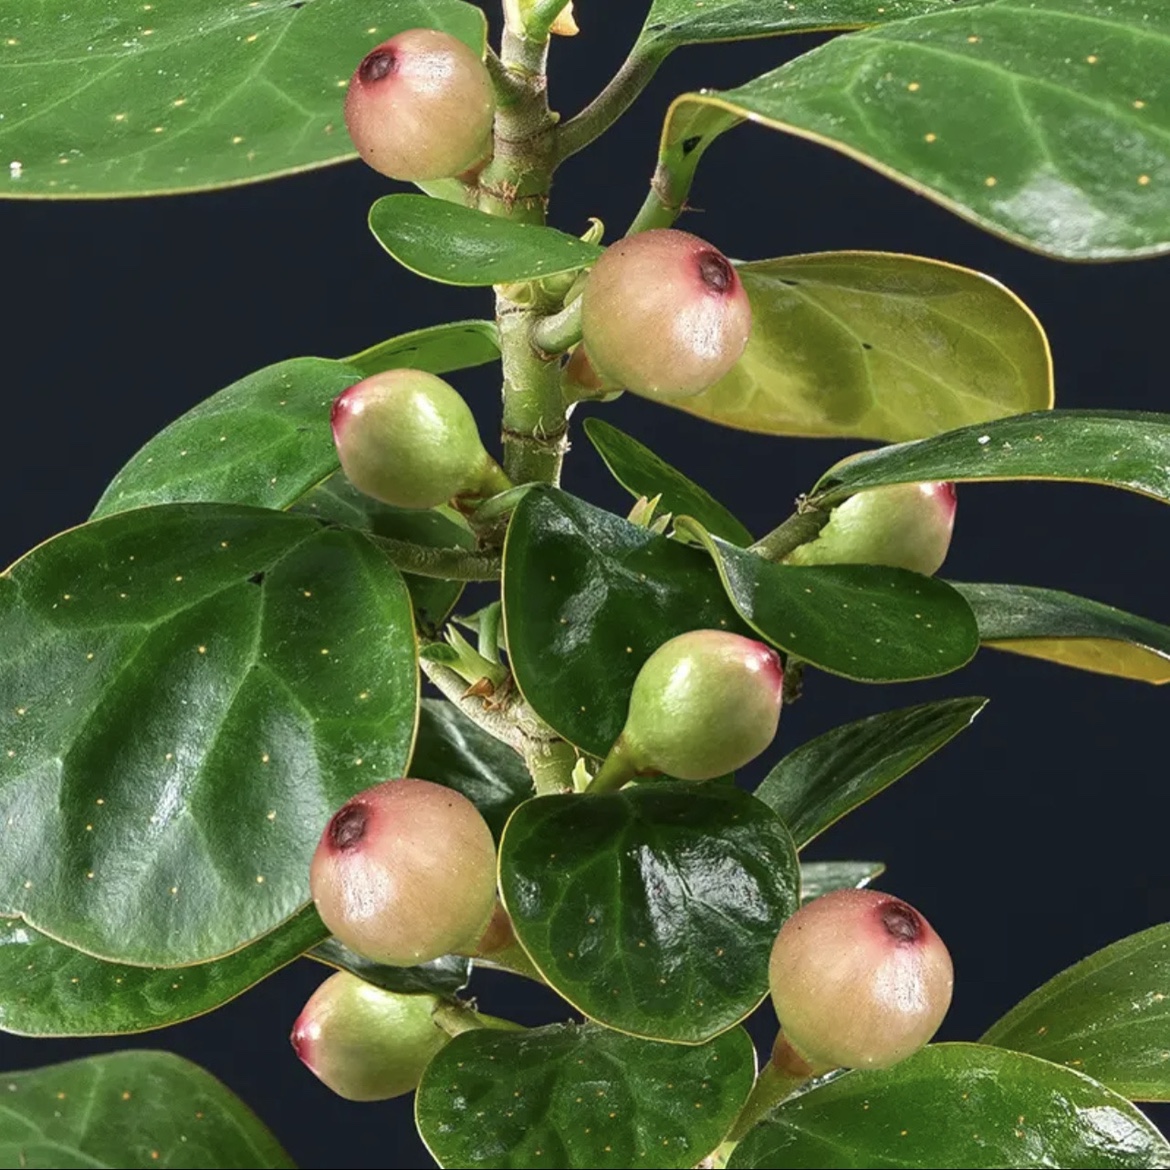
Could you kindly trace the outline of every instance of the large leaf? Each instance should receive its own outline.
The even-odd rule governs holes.
[[[483,52],[486,24],[479,8],[451,0],[256,0],[250,3],[202,0],[146,5],[137,0],[111,0],[79,6],[63,0],[0,0],[0,147],[0,157],[13,161],[0,197],[71,198],[162,194],[238,185],[339,162],[355,156],[341,115],[345,88],[360,59],[377,43],[407,28],[439,27]]]
[[[437,374],[480,366],[498,360],[500,355],[497,329],[492,321],[466,320],[421,329],[391,338],[344,359],[345,364],[367,376],[398,368],[418,369]]]
[[[308,901],[308,863],[326,819],[347,797],[380,779],[402,774],[414,735],[418,681],[409,597],[399,575],[364,534],[328,529],[306,517],[224,505],[171,505],[127,512],[72,530],[31,552],[0,579],[0,816],[0,909],[65,942],[109,960],[164,966],[206,961],[227,954],[273,930]]]
[[[746,351],[731,373],[701,394],[675,402],[681,409],[727,426],[771,434],[856,437],[893,441],[924,437],[967,424],[1052,407],[1052,362],[1043,329],[1025,305],[998,282],[970,270],[911,256],[842,251],[743,264],[738,270],[752,302],[753,327]]]
[[[589,266],[601,255],[601,247],[548,227],[515,222],[474,209],[421,195],[403,194],[382,197],[371,208],[368,224],[381,245],[404,267],[429,279],[455,285],[478,286],[533,280]]]
[[[603,757],[623,728],[634,678],[650,654],[669,638],[693,629],[712,628],[748,632],[725,595],[711,560],[701,551],[661,537],[557,490],[533,489],[514,512],[505,545],[503,584],[504,615],[511,667],[519,687],[533,709],[560,734],[587,752]]]
[[[1017,585],[951,583],[967,600],[976,615],[982,641],[992,647],[1089,671],[1159,684],[1170,682],[1170,627],[1125,612],[1103,604],[1060,591]]]
[[[282,1170],[296,1167],[265,1125],[224,1085],[200,1067],[167,1052],[145,1050],[112,1053],[28,1071],[0,1074],[6,1107],[0,1112],[0,1165],[16,1168],[93,1168],[196,1170],[212,1166],[220,1170]]]
[[[737,89],[686,94],[674,103],[663,138],[663,159],[689,174],[711,139],[743,117],[835,148],[938,202],[989,231],[1053,256],[1097,260],[1158,254],[1170,248],[1170,116],[1155,80],[1170,72],[1170,8],[1143,0],[1028,0],[992,0],[978,5],[965,4],[838,38]]]
[[[1035,413],[962,428],[939,436],[865,452],[835,466],[817,484],[813,494],[817,503],[830,506],[865,488],[894,483],[948,480],[957,481],[1030,479],[1083,481],[1125,489],[1170,503],[1170,415],[1145,412],[1058,410]]]
[[[330,937],[313,948],[308,957],[339,970],[347,971],[382,989],[400,994],[431,994],[451,998],[468,985],[471,972],[471,959],[460,955],[445,955],[426,963],[410,967],[396,967],[378,963],[354,952],[334,938]]]
[[[782,816],[799,849],[860,804],[867,801],[935,753],[974,721],[988,701],[977,697],[944,700],[883,713],[838,727],[796,749],[774,766],[754,794]]]
[[[706,1044],[686,1049],[627,1036],[591,1025],[558,1024],[521,1032],[472,1031],[455,1038],[430,1064],[419,1087],[416,1114],[421,1135],[440,1166],[516,1169],[556,1165],[571,1170],[613,1167],[622,1170],[681,1170],[694,1166],[719,1145],[749,1094],[755,1075],[755,1054],[746,1032],[736,1028]]]
[[[757,633],[788,653],[829,672],[865,682],[906,681],[948,673],[966,664],[979,648],[978,631],[969,606],[954,589],[940,581],[901,569],[864,565],[791,566],[772,563],[755,554],[716,539],[684,517],[678,527],[700,539],[713,557],[728,595],[740,615]]]
[[[1170,1166],[1170,1145],[1131,1103],[1085,1076],[1028,1056],[973,1044],[947,1044],[928,1047],[890,1070],[852,1072],[783,1104],[739,1144],[728,1162],[729,1170],[753,1170],[781,1166],[796,1170],[870,1170],[874,1167],[973,1170],[1002,1168],[1084,1170]]]
[[[885,864],[881,862],[865,861],[815,861],[801,863],[801,890],[802,902],[806,902],[838,889],[865,888],[885,871]]]
[[[981,1042],[1031,1054],[1078,1069],[1132,1100],[1170,1100],[1170,924],[1162,924],[1114,943],[1060,973],[1021,1002],[987,1031]]]
[[[697,1044],[739,1023],[766,994],[768,960],[778,928],[799,904],[799,869],[791,838],[780,819],[761,802],[731,786],[669,781],[637,786],[615,794],[549,796],[526,802],[509,819],[500,849],[500,890],[521,944],[553,988],[588,1017],[632,1035]]]

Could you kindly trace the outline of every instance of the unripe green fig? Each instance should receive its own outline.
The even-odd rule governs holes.
[[[336,1094],[353,1101],[384,1100],[414,1091],[427,1064],[450,1039],[432,1016],[441,1001],[434,995],[393,993],[377,987],[349,973],[339,971],[327,979],[310,998],[293,1026],[290,1038],[294,1051],[307,1068]]]
[[[905,1059],[923,1047],[937,1031],[950,1005],[954,973],[949,951],[924,917],[910,905],[882,891],[849,889],[831,892],[805,905],[783,924],[774,944],[768,969],[772,1000],[788,1045],[818,1073],[839,1067],[885,1068]]]
[[[956,505],[955,487],[946,481],[890,485],[862,490],[835,508],[824,528],[814,540],[798,547],[784,559],[786,564],[817,565],[841,563],[875,564],[908,569],[929,576],[937,572],[947,555],[953,530]]]
[[[343,392],[333,403],[331,418],[334,441],[346,477],[361,492],[385,503],[405,508],[429,508],[451,501],[468,501],[504,491],[512,485],[483,446],[473,414],[461,396],[444,380],[420,370],[396,369],[370,376]]]
[[[495,102],[492,82],[484,62],[464,42],[444,32],[423,28],[404,31],[373,49],[361,62],[348,85],[344,115],[350,137],[364,160],[374,169],[391,178],[415,182],[460,176],[484,162],[490,151]]]
[[[329,820],[310,865],[310,893],[324,924],[343,944],[369,959],[396,966],[416,965],[453,952],[471,953],[490,921],[496,902],[496,857],[492,834],[476,807],[462,794],[426,780],[402,779],[383,782],[353,797]]]
[[[582,295],[582,327],[590,358],[600,374],[620,386],[644,396],[670,400],[697,395],[727,373],[743,354],[751,328],[751,305],[736,270],[722,253],[698,237],[673,229],[655,229],[624,238],[607,248],[590,273]]]

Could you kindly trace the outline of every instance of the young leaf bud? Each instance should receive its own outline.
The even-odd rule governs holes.
[[[490,921],[496,901],[496,853],[490,830],[475,806],[461,794],[437,784],[412,778],[384,782],[353,797],[328,822],[309,869],[311,896],[324,923],[341,942],[363,956],[389,965],[406,966],[426,962],[452,952],[471,952]]]
[[[831,892],[805,905],[784,923],[775,941],[768,969],[774,1007],[789,1046],[819,1072],[838,1067],[885,1068],[907,1058],[927,1043],[941,1024],[951,1001],[954,973],[948,950],[926,920],[908,904],[880,891],[851,889]]]
[[[396,369],[374,375],[345,390],[333,403],[331,419],[335,445],[346,476],[358,490],[385,503],[406,508],[430,508],[454,499],[469,500],[497,493],[512,485],[484,448],[472,412],[462,398],[445,380],[418,370]]]
[[[716,248],[691,234],[671,229],[657,229],[633,235],[611,245],[596,263],[584,287],[582,311],[583,334],[592,362],[603,376],[638,394],[668,400],[697,395],[727,373],[742,355],[751,329],[751,305],[735,268]]]
[[[347,972],[337,972],[325,981],[310,998],[293,1026],[290,1039],[295,1052],[308,1069],[339,1096],[356,1101],[384,1100],[413,1091],[428,1063],[451,1038],[432,1018],[440,999],[428,994],[401,994],[385,991]]]
[[[482,60],[462,41],[444,32],[422,28],[405,31],[374,48],[361,62],[349,83],[344,114],[349,134],[363,159],[374,169],[391,178],[408,181],[432,180],[460,176],[484,161],[490,149],[495,102],[491,78]]]
[[[816,539],[795,549],[786,559],[786,563],[801,565],[856,563],[893,566],[932,576],[941,566],[948,551],[954,524],[956,497],[953,485],[944,482],[889,485],[860,491],[837,506]]]

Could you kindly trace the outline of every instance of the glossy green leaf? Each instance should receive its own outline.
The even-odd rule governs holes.
[[[533,489],[516,509],[505,544],[503,586],[504,615],[511,667],[519,687],[532,708],[561,735],[588,753],[603,757],[623,728],[635,675],[652,652],[669,638],[693,629],[712,628],[748,632],[727,599],[711,561],[701,550],[661,537],[555,489]]]
[[[988,701],[982,697],[944,700],[886,712],[838,727],[792,751],[769,772],[754,794],[782,817],[800,849],[838,820],[929,758],[973,722]]]
[[[584,424],[585,433],[616,480],[635,497],[662,497],[659,512],[690,516],[696,519],[710,532],[736,545],[750,545],[753,536],[734,515],[702,488],[659,457],[648,447],[600,418],[588,418]]]
[[[410,967],[394,967],[372,961],[352,951],[332,936],[314,947],[308,957],[329,966],[347,971],[385,990],[402,994],[432,994],[451,998],[468,985],[471,972],[471,960],[465,956],[447,955],[421,965]]]
[[[552,228],[516,222],[463,206],[413,194],[383,196],[372,206],[369,217],[370,229],[386,251],[408,270],[433,280],[453,285],[480,286],[533,280],[590,266],[601,254],[602,248]]]
[[[359,371],[363,377],[398,368],[414,368],[437,374],[480,366],[499,360],[500,352],[496,326],[491,321],[468,320],[421,329],[394,337],[344,359],[345,364]]]
[[[1071,259],[1103,260],[1157,254],[1170,249],[1170,111],[1158,80],[1170,73],[1170,9],[1141,0],[992,0],[979,4],[947,5],[940,11],[842,36],[736,89],[686,94],[673,105],[663,142],[664,158],[677,158],[679,144],[692,142],[684,167],[691,171],[711,139],[738,119],[747,118],[834,148],[935,200],[978,226],[1043,253]],[[695,115],[693,106],[713,108],[712,116]]]
[[[774,564],[757,555],[715,538],[684,517],[678,527],[702,540],[717,565],[727,594],[740,614],[759,635],[785,651],[827,672],[866,682],[906,681],[945,674],[966,664],[978,649],[978,632],[973,615],[961,595],[943,582],[901,569],[864,565],[793,566]]]
[[[238,1097],[202,1068],[168,1052],[144,1050],[113,1053],[27,1071],[0,1074],[6,1107],[0,1112],[0,1166],[62,1170],[68,1168],[195,1170],[213,1166],[219,1170],[295,1170],[295,1166],[272,1134]]]
[[[806,902],[838,889],[863,888],[885,872],[885,864],[881,862],[865,861],[818,861],[801,863],[801,889],[802,903]]]
[[[799,869],[791,838],[777,815],[760,802],[735,787],[698,782],[665,781],[604,795],[569,795],[538,798],[520,806],[507,824],[500,850],[500,890],[520,943],[553,988],[589,1018],[630,1034],[684,1043],[700,1043],[740,1022],[766,995],[768,958],[778,928],[799,904]]]
[[[37,548],[0,578],[0,840],[0,911],[18,914],[40,931],[105,959],[160,966],[202,962],[228,954],[275,929],[308,902],[308,864],[327,817],[350,795],[405,768],[414,734],[418,682],[409,598],[398,573],[363,534],[325,528],[310,518],[226,505],[171,505],[119,514],[68,532]]]
[[[960,481],[1033,479],[1082,481],[1125,489],[1170,503],[1170,415],[1145,412],[1058,410],[1034,413],[964,428],[931,438],[868,451],[837,465],[822,477],[813,492],[818,504],[833,505],[860,490],[885,484],[945,480]]]
[[[1170,1101],[1170,924],[1162,924],[1114,943],[1060,973],[1021,1002],[987,1031],[981,1042],[1031,1054],[1076,1068],[1131,1100]]]
[[[972,1044],[933,1045],[889,1070],[852,1072],[785,1103],[748,1134],[729,1159],[729,1170],[753,1170],[781,1166],[795,1170],[867,1170],[873,1167],[972,1170],[1004,1168],[1082,1170],[1163,1167],[1170,1164],[1170,1147],[1152,1124],[1126,1100],[1083,1075],[1025,1055]]]
[[[176,193],[240,185],[355,158],[342,116],[345,87],[358,62],[376,44],[405,29],[427,26],[443,29],[483,52],[486,22],[479,8],[451,0],[256,0],[250,3],[198,0],[147,6],[137,0],[89,0],[81,7],[63,0],[0,0],[0,141],[0,155],[9,169],[0,196],[19,198],[87,198]]]
[[[696,1165],[719,1145],[746,1099],[755,1077],[755,1054],[746,1032],[736,1028],[703,1045],[686,1048],[639,1039],[590,1025],[558,1024],[520,1032],[475,1031],[462,1034],[439,1053],[424,1073],[415,1106],[420,1134],[440,1166],[516,1170],[547,1166],[573,1170],[613,1167],[622,1170],[682,1170]]]
[[[894,441],[924,437],[964,425],[1051,407],[1053,398],[1051,357],[1042,327],[1027,307],[997,281],[970,270],[913,256],[842,251],[762,261],[740,266],[739,272],[753,305],[753,327],[746,351],[731,373],[701,394],[674,402],[679,408],[727,426],[770,434],[855,437]]]
[[[1000,650],[1043,659],[1084,670],[1159,684],[1170,682],[1170,627],[1064,592],[1028,586],[952,583],[973,608],[984,644]]]

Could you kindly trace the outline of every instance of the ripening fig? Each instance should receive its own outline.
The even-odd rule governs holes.
[[[422,28],[403,32],[377,46],[361,61],[348,86],[344,115],[350,137],[364,160],[374,169],[391,178],[408,181],[424,181],[460,176],[484,162],[490,151],[495,102],[491,78],[481,58],[461,40],[441,31]]]
[[[401,778],[377,785],[350,799],[328,822],[310,865],[310,892],[325,926],[344,944],[360,954],[388,965],[405,966],[426,962],[452,952],[470,953],[490,922],[496,900],[496,857],[491,831],[474,805],[460,793],[428,781]]]
[[[450,1039],[432,1015],[441,1002],[436,996],[424,994],[400,994],[383,990],[347,972],[337,972],[327,979],[310,998],[294,1025],[289,1039],[297,1055],[310,1071],[338,1095],[353,1101],[383,1100],[414,1091],[427,1064]]]
[[[582,327],[590,358],[603,376],[635,393],[667,401],[699,394],[727,373],[742,355],[751,329],[751,305],[736,270],[722,253],[698,237],[673,229],[656,229],[627,237],[611,245],[592,268],[582,295]]]
[[[334,441],[345,475],[359,491],[387,504],[405,508],[429,508],[454,500],[468,501],[494,494],[512,485],[483,446],[473,414],[459,393],[437,376],[419,370],[395,369],[371,376],[344,391],[333,403],[331,418]]]
[[[936,1032],[950,1005],[953,983],[952,961],[944,944],[923,916],[907,903],[881,891],[849,889],[831,892],[805,905],[784,923],[775,941],[770,960],[769,975],[772,1000],[788,1045],[819,1073],[838,1067],[885,1068],[906,1058],[925,1045]]]

